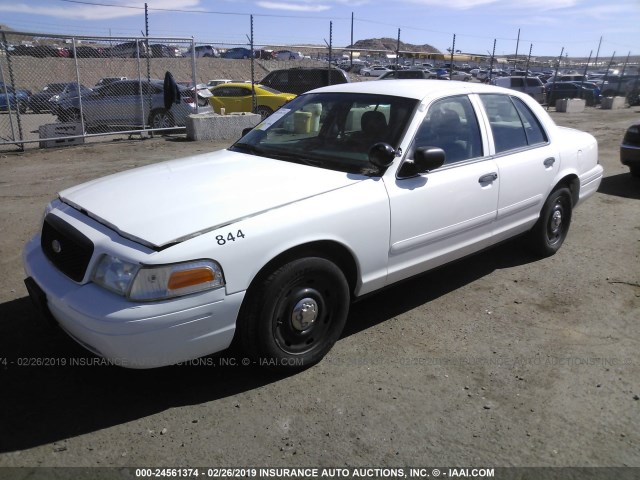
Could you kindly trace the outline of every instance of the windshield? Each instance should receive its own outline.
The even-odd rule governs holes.
[[[414,99],[383,95],[346,93],[312,93],[299,96],[275,112],[232,146],[231,150],[346,172],[379,175],[383,172],[368,161],[369,149],[376,143],[386,142],[396,149],[418,102]]]

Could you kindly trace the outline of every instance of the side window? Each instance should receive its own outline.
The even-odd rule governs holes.
[[[475,112],[470,101],[467,96],[456,96],[437,101],[430,107],[422,124],[417,131],[412,150],[419,147],[432,146],[442,148],[445,153],[445,165],[482,156],[482,144],[480,131]]]
[[[513,97],[513,101],[519,114],[524,127],[528,145],[533,145],[547,142],[548,138],[537,118],[525,103],[518,98]]]
[[[218,97],[226,97],[231,96],[229,90],[230,90],[229,87],[225,87],[217,89],[213,92],[213,96]]]
[[[495,145],[496,153],[527,147],[536,144],[546,142],[547,138],[538,121],[533,114],[523,102],[515,97],[505,95],[487,94],[480,97],[488,115]]]

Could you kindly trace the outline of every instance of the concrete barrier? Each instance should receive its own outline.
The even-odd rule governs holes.
[[[586,101],[583,99],[571,98],[573,99],[560,99],[556,101],[556,111],[559,112],[572,113],[576,113],[583,112],[586,104]]]
[[[82,136],[83,132],[81,123],[59,123],[40,125],[38,129],[39,131],[39,138],[42,139],[39,143],[39,148],[47,148],[83,144],[85,140]],[[77,136],[76,138],[62,138],[64,137]]]
[[[616,96],[614,97],[603,97],[601,100],[601,109],[621,109],[625,107],[626,98],[621,96]]]
[[[244,129],[250,127],[256,126],[261,120],[261,115],[250,113],[236,113],[225,115],[221,115],[213,113],[189,114],[186,121],[187,138],[191,140],[235,140],[240,138]]]

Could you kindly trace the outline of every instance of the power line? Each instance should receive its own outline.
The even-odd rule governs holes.
[[[309,19],[309,15],[296,15],[262,14],[257,14],[245,13],[202,10],[179,9],[157,8],[148,7],[149,11],[183,13],[212,14],[221,15],[247,16],[270,17],[286,18]],[[126,8],[131,9],[144,10],[144,7],[133,6],[129,5],[121,5],[97,2],[91,2],[79,0],[58,0],[62,2],[96,6],[102,6],[120,8]],[[347,20],[351,20],[349,18],[314,16],[313,19],[336,20],[336,19]]]

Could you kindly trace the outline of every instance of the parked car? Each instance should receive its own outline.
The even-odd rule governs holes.
[[[30,56],[38,58],[53,57],[62,57],[66,58],[71,56],[71,53],[69,49],[65,47],[61,47],[53,45],[17,45],[10,51],[12,55],[21,56]]]
[[[450,78],[451,80],[464,81],[469,81],[473,78],[472,75],[466,72],[462,71],[454,71],[450,74]]]
[[[59,95],[77,94],[78,84],[73,82],[66,83],[52,83],[45,86],[42,91],[32,95],[28,101],[28,107],[36,114],[49,111],[53,112],[56,106],[55,104],[50,101],[54,96]]]
[[[211,58],[215,57],[219,57],[220,55],[219,51],[211,45],[196,45],[194,49],[196,58],[210,57]],[[184,56],[191,57],[192,55],[190,47]]]
[[[96,84],[94,88],[97,88],[119,81],[127,80],[127,77],[102,77]]]
[[[299,60],[303,59],[303,55],[299,52],[288,50],[279,50],[273,52],[273,57],[278,60]]]
[[[563,99],[580,98],[585,99],[587,106],[593,106],[597,104],[599,100],[599,95],[594,88],[574,82],[547,82],[544,86],[547,103],[551,106],[555,106],[557,99]]]
[[[627,129],[620,147],[620,159],[622,164],[629,167],[631,175],[636,177],[640,177],[640,122],[636,122]]]
[[[168,128],[178,126],[185,126],[187,115],[194,113],[204,113],[211,110],[210,106],[199,107],[195,89],[182,86],[178,86],[181,102],[172,106],[169,111],[164,108],[164,95],[163,82],[159,80],[146,81],[126,80],[112,83],[104,86],[86,96],[82,96],[82,111],[85,127],[92,128],[105,126],[119,128],[147,125],[153,128]],[[61,121],[80,121],[80,103],[78,97],[74,97],[58,102],[57,115]]]
[[[75,48],[75,58],[99,58],[107,56],[107,49],[91,46],[82,45]],[[73,58],[74,53],[74,49],[70,49],[70,54]]]
[[[152,57],[153,54],[146,40],[137,40],[135,41],[125,42],[111,47],[108,51],[108,56],[115,57],[135,58],[140,57]]]
[[[378,77],[386,73],[394,70],[389,69],[383,66],[376,65],[371,67],[363,68],[360,71],[360,75],[367,76],[367,77],[371,76],[375,76]]]
[[[249,49],[241,47],[236,47],[238,48],[233,48],[229,49],[221,54],[221,58],[232,59],[247,59],[252,57],[252,51]]]
[[[60,106],[65,105],[67,101],[78,97],[78,92],[83,97],[88,95],[94,91],[90,88],[86,87],[82,85],[73,84],[73,86],[64,90],[64,91],[54,95],[49,99],[51,105],[50,109],[53,114],[59,115],[60,111]]]
[[[483,84],[400,79],[393,82],[356,82],[326,87],[299,96],[225,150],[147,166],[65,189],[46,207],[41,230],[26,244],[23,254],[27,288],[36,305],[84,347],[124,367],[149,368],[177,363],[226,349],[234,339],[249,360],[291,372],[318,363],[341,335],[352,300],[522,234],[538,256],[553,256],[565,241],[574,209],[598,191],[603,172],[594,136],[577,130],[557,127],[545,110],[527,94]]]
[[[450,80],[450,76],[448,70],[444,68],[439,68],[435,70],[436,78],[440,80]]]
[[[225,113],[244,112],[252,112],[252,85],[245,83],[226,83],[217,86],[210,89],[212,95],[209,99],[211,105],[215,113],[221,113],[221,108],[225,108]],[[283,105],[297,96],[294,94],[284,93],[263,85],[257,84],[254,85],[256,100],[256,113],[260,114],[263,118],[266,118]]]
[[[509,77],[497,77],[492,80],[492,84],[502,87],[512,89],[528,94],[542,104],[546,102],[546,95],[543,81],[536,77],[507,76]]]
[[[209,80],[207,84],[208,87],[212,87],[225,83],[229,83],[233,81],[234,80],[228,79],[211,79],[213,80]]]
[[[176,47],[163,44],[151,44],[150,46],[151,56],[155,57],[164,58],[171,58],[182,57],[180,50]]]
[[[276,59],[275,55],[273,50],[265,49],[255,50],[255,58],[266,60],[272,60]]]
[[[349,83],[349,78],[345,72],[337,68],[317,67],[295,67],[297,68],[281,69],[272,71],[259,82],[262,85],[286,93],[301,94],[313,89],[334,84]]]
[[[26,113],[29,99],[27,90],[15,89],[9,85],[0,82],[0,111],[18,111],[21,113]]]
[[[377,80],[409,79],[429,79],[434,78],[434,74],[428,70],[424,69],[411,69],[407,70],[403,70],[391,71],[384,73],[377,78]]]

